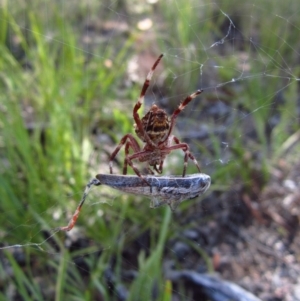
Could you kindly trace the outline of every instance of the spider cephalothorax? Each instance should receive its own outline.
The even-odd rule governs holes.
[[[139,98],[133,110],[133,117],[135,121],[134,127],[137,135],[145,144],[142,149],[139,145],[136,139],[133,135],[127,134],[122,138],[119,144],[111,155],[109,165],[111,175],[112,173],[112,162],[122,147],[125,146],[125,157],[123,169],[123,174],[127,174],[127,166],[129,165],[139,177],[143,178],[140,171],[133,165],[133,160],[137,160],[140,162],[147,162],[147,169],[150,174],[154,174],[153,170],[158,173],[162,173],[164,160],[171,151],[178,149],[182,149],[185,154],[184,159],[183,176],[185,176],[187,163],[189,158],[193,161],[199,171],[200,169],[198,162],[189,150],[189,146],[185,143],[181,143],[177,137],[171,135],[177,116],[189,103],[193,99],[198,95],[202,93],[202,90],[198,90],[185,98],[175,111],[170,118],[165,111],[154,104],[141,120],[138,114],[138,111],[141,107],[147,90],[154,71],[163,56],[164,55],[160,55],[152,67],[146,78]],[[130,154],[130,148],[134,152]]]

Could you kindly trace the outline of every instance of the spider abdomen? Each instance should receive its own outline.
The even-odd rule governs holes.
[[[162,109],[155,105],[152,105],[152,106],[145,116],[141,119],[144,131],[146,132],[151,140],[152,141],[157,144],[165,139],[169,131],[170,125],[170,121],[168,116],[166,112]],[[137,127],[135,127],[135,131],[139,138],[144,142],[146,142],[146,140],[144,136],[141,132]]]

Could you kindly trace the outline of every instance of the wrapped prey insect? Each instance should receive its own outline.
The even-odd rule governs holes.
[[[202,194],[204,194],[210,186],[211,180],[210,176],[202,173],[196,173],[198,174],[186,175],[185,177],[179,176],[158,176],[148,175],[144,176],[144,179],[136,175],[125,175],[103,174],[99,174],[87,184],[80,202],[68,225],[66,226],[57,228],[56,230],[65,231],[70,231],[75,225],[82,207],[89,192],[93,186],[105,185],[123,192],[143,196],[150,198],[150,208],[156,208],[165,205],[169,205],[169,206],[173,212],[182,201],[195,198]]]

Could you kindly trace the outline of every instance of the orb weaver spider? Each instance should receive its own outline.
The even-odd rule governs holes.
[[[140,162],[146,162],[148,172],[153,175],[155,170],[158,174],[162,174],[164,161],[167,155],[173,150],[182,149],[185,154],[184,159],[184,164],[182,176],[185,177],[188,159],[192,160],[200,172],[200,167],[194,156],[190,151],[187,143],[182,143],[177,137],[172,134],[176,119],[180,112],[197,96],[203,92],[203,90],[198,90],[185,98],[174,112],[170,118],[165,111],[154,104],[142,119],[139,118],[138,111],[142,105],[154,71],[164,55],[162,53],[155,62],[148,74],[144,83],[138,100],[133,109],[133,117],[135,122],[134,126],[135,132],[140,140],[146,144],[141,149],[135,137],[129,133],[123,136],[115,150],[112,153],[109,160],[109,166],[110,174],[113,174],[113,161],[123,146],[125,146],[125,156],[123,168],[123,175],[127,175],[127,169],[128,165],[132,168],[137,175],[146,181],[140,172],[133,163],[133,160],[137,160]],[[129,154],[130,150],[132,150],[133,154]]]

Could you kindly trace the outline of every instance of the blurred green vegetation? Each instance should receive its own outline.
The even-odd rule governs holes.
[[[152,47],[165,54],[165,86],[168,92],[179,97],[170,101],[175,107],[182,95],[201,87],[205,89],[202,103],[195,105],[193,115],[214,102],[222,102],[231,108],[233,123],[226,129],[228,149],[214,131],[214,127],[223,123],[223,117],[205,121],[210,125],[209,147],[198,141],[193,142],[194,152],[204,171],[210,174],[214,183],[210,191],[227,189],[238,180],[251,190],[253,170],[260,174],[262,185],[267,181],[271,166],[284,151],[281,146],[297,131],[299,123],[297,102],[299,65],[299,18],[293,13],[298,1],[260,1],[257,6],[250,1],[243,4],[235,0],[220,1],[219,6],[207,4],[199,6],[198,1],[163,1],[152,5],[148,3],[138,4],[105,1],[101,4],[97,1],[20,1],[2,1],[0,9],[0,188],[1,205],[0,224],[1,246],[26,245],[19,251],[17,246],[2,250],[12,269],[11,275],[5,272],[5,264],[0,262],[0,299],[10,300],[7,283],[11,282],[23,300],[93,300],[100,295],[106,300],[118,300],[102,280],[109,263],[114,260],[114,271],[117,283],[122,283],[121,274],[124,264],[122,254],[141,234],[148,232],[151,238],[149,253],[140,252],[135,267],[140,273],[130,285],[128,300],[150,300],[155,286],[158,296],[155,300],[171,300],[171,283],[163,278],[161,264],[167,238],[175,237],[181,224],[170,215],[169,207],[149,211],[148,202],[119,195],[111,207],[106,204],[99,204],[100,193],[93,189],[78,221],[78,225],[89,243],[76,250],[70,250],[67,246],[68,237],[63,233],[51,234],[51,229],[66,224],[74,211],[87,181],[99,171],[99,163],[108,170],[106,162],[101,162],[107,149],[103,143],[97,142],[95,131],[106,134],[114,146],[126,132],[133,132],[131,110],[140,92],[140,85],[125,85],[127,62],[138,51],[145,51]],[[125,16],[130,27],[124,35],[117,35],[92,28],[93,22],[119,21]],[[141,33],[134,25],[144,17],[152,18],[154,25],[151,39],[140,44]],[[208,48],[226,35],[230,22],[224,11],[236,26],[227,37],[231,43]],[[96,31],[96,44],[83,42],[89,30]],[[83,268],[79,270],[76,263],[80,259],[89,271],[87,280]],[[181,205],[182,213],[193,205],[193,201]],[[255,139],[247,132],[251,130],[245,121],[249,117]],[[271,120],[278,115],[279,120],[274,126]],[[18,253],[24,256],[22,265],[18,259]],[[176,74],[180,75],[180,85],[176,84]],[[95,151],[99,154],[96,159],[90,157]],[[175,169],[180,174],[182,165]],[[37,278],[44,279],[40,286]]]

